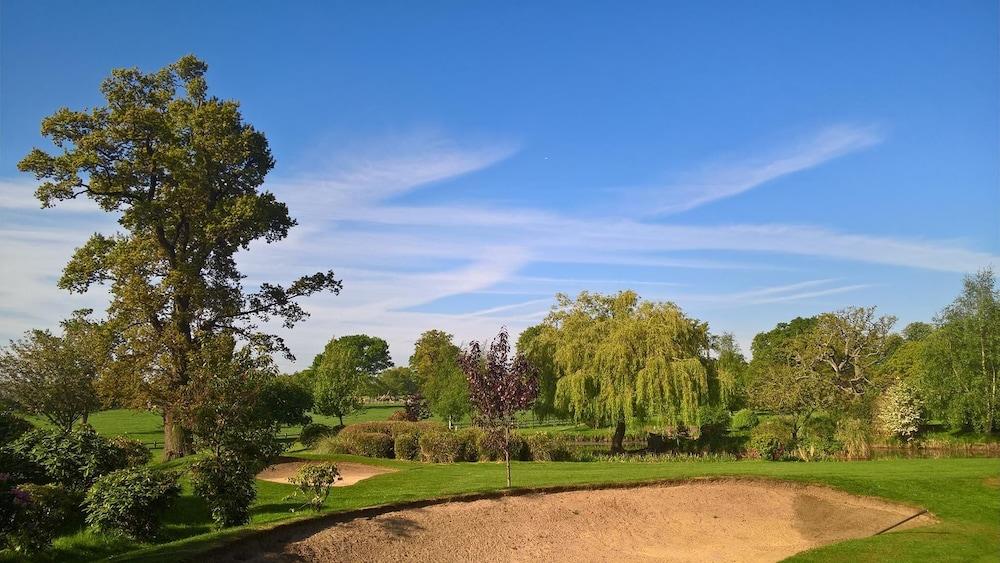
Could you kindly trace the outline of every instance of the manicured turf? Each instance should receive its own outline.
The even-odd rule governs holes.
[[[878,496],[927,508],[942,520],[938,525],[851,541],[801,554],[794,559],[805,561],[1000,561],[1000,458],[954,459],[893,459],[853,462],[791,462],[725,461],[514,463],[514,487],[527,487],[624,482],[709,476],[756,476],[828,484],[853,493]],[[214,530],[205,504],[193,494],[185,477],[183,495],[169,513],[160,545],[143,544],[84,531],[58,538],[53,551],[39,561],[87,561],[110,558],[123,561],[178,561],[225,541],[291,518],[309,518],[314,513],[297,511],[302,503],[290,497],[292,486],[258,481],[258,495],[250,526],[220,531]],[[341,456],[298,454],[302,457],[352,461],[392,466],[400,471],[368,479],[350,487],[335,490],[326,504],[326,511],[340,511],[382,504],[501,489],[504,481],[502,465],[490,463],[431,464]],[[89,422],[104,435],[126,434],[148,443],[162,438],[162,422],[157,415],[143,411],[115,410],[93,414]],[[377,406],[347,418],[346,423],[386,419],[398,406]],[[192,461],[188,458],[159,466],[183,469]],[[543,429],[576,433],[577,429],[568,427]],[[317,422],[337,424],[328,417],[315,417]],[[297,427],[285,432],[297,436]]]
[[[858,462],[702,462],[616,463],[612,462],[568,463],[514,463],[514,486],[523,487],[623,482],[707,476],[757,476],[828,484],[853,493],[878,496],[930,509],[942,521],[936,525],[837,544],[798,555],[796,561],[1000,561],[1000,460],[989,458],[971,459],[923,459]],[[258,481],[259,495],[250,527],[220,531],[212,530],[206,507],[187,490],[169,517],[164,539],[174,542],[149,547],[85,532],[59,539],[49,559],[57,561],[85,561],[119,554],[114,561],[172,561],[195,556],[200,551],[280,520],[304,516],[290,512],[301,504],[285,497],[293,491],[290,486]],[[345,510],[381,504],[472,492],[499,490],[503,484],[503,467],[499,464],[424,464],[343,456],[311,456],[391,465],[401,471],[372,478],[334,492],[327,503],[327,510]]]

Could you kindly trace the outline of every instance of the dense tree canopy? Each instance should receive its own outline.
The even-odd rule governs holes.
[[[434,414],[455,422],[470,412],[469,394],[466,379],[459,364],[460,349],[452,342],[452,335],[439,330],[430,330],[423,333],[416,342],[414,352],[410,358],[410,367],[417,375],[422,393],[427,400],[431,410]]]
[[[340,285],[331,271],[302,277],[286,287],[262,282],[256,291],[247,292],[234,256],[258,239],[271,243],[282,239],[295,224],[285,205],[260,187],[274,163],[264,135],[243,121],[237,102],[207,96],[206,63],[187,55],[164,69],[146,75],[137,69],[116,69],[100,88],[107,104],[83,112],[63,108],[42,121],[42,132],[58,149],[52,154],[35,148],[19,164],[20,170],[33,173],[42,182],[35,193],[45,208],[83,195],[117,217],[120,229],[116,234],[95,234],[76,251],[59,280],[60,288],[83,293],[95,285],[106,285],[112,295],[107,317],[122,339],[115,353],[120,374],[137,393],[136,404],[150,404],[164,412],[167,455],[182,455],[191,449],[185,426],[176,424],[178,415],[200,392],[192,387],[199,349],[222,332],[264,349],[290,354],[280,337],[260,331],[255,321],[278,317],[289,328],[308,315],[295,300],[320,291],[339,291]]]
[[[633,292],[626,291],[615,295],[605,295],[583,292],[575,300],[561,294],[557,296],[557,303],[545,321],[542,333],[552,347],[559,374],[555,396],[556,407],[580,420],[595,424],[612,424],[616,427],[612,449],[620,452],[626,427],[630,423],[649,425],[663,429],[684,425],[698,425],[699,406],[709,401],[709,337],[707,324],[687,317],[674,303],[643,301]]]
[[[43,416],[60,429],[68,432],[77,420],[86,420],[89,413],[98,409],[101,404],[96,385],[97,380],[108,361],[108,338],[105,327],[88,319],[89,311],[78,311],[72,318],[62,322],[62,335],[40,330],[29,331],[23,338],[12,342],[0,355],[0,402],[12,405],[26,413]]]
[[[789,323],[781,323],[772,330],[756,335],[752,347],[754,355],[749,368],[751,402],[756,408],[790,416],[793,438],[812,415],[820,411],[859,409],[867,405],[863,398],[866,393],[876,389],[872,380],[889,353],[890,330],[896,318],[888,316],[876,317],[874,308],[853,307],[832,313],[825,313],[813,318],[797,318]]]
[[[383,339],[366,335],[350,335],[339,338],[334,338],[327,344],[322,353],[315,358],[311,370],[314,408],[319,413],[338,417],[343,425],[343,417],[358,409],[362,404],[362,396],[373,387],[376,375],[392,365],[387,343]]]
[[[545,333],[553,329],[543,324],[529,327],[522,332],[518,339],[516,348],[518,353],[524,356],[534,367],[538,377],[539,392],[532,406],[533,413],[541,419],[551,416],[556,416],[564,414],[556,409],[555,395],[559,371],[555,361],[555,339]]]
[[[954,426],[972,428],[980,432],[991,432],[997,430],[1000,411],[998,403],[1000,359],[1000,293],[996,285],[996,278],[991,270],[985,270],[965,278],[962,293],[938,315],[936,331],[923,340],[925,365],[920,386],[933,408],[945,416]]]
[[[420,392],[420,385],[416,374],[413,369],[407,366],[398,366],[384,370],[378,374],[377,379],[376,388],[379,394],[386,394],[395,397],[405,397],[415,395]]]

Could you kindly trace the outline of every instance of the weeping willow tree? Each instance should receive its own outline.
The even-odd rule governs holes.
[[[555,407],[571,415],[577,420],[597,425],[613,425],[615,429],[611,452],[621,452],[627,424],[650,425],[664,427],[698,424],[699,406],[708,402],[710,394],[709,377],[709,336],[707,324],[687,317],[674,303],[643,301],[633,291],[624,291],[612,296],[583,292],[574,300],[562,294],[556,295],[557,302],[534,338],[545,340],[551,347],[556,368]]]

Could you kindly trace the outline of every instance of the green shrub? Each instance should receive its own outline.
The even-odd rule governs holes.
[[[208,505],[213,520],[219,528],[246,524],[250,518],[250,507],[256,496],[255,470],[232,452],[224,451],[221,456],[211,455],[192,464],[192,482],[195,491]]]
[[[0,444],[9,444],[27,432],[33,429],[33,425],[26,420],[8,411],[0,411]]]
[[[55,484],[22,484],[11,490],[13,501],[10,510],[5,510],[8,520],[3,527],[3,543],[14,552],[27,553],[42,551],[49,548],[54,540],[67,526],[77,512],[79,497],[61,485]]]
[[[439,463],[452,463],[460,459],[462,445],[455,433],[446,431],[439,431],[435,432],[425,432],[420,434],[419,439],[419,443],[421,455],[421,459],[426,462]]]
[[[312,449],[321,438],[336,435],[338,429],[321,423],[311,423],[304,426],[301,431],[298,440],[302,444],[307,448]]]
[[[785,421],[777,418],[770,418],[759,423],[751,432],[749,443],[749,447],[763,459],[770,460],[779,460],[794,447],[791,435],[791,429]]]
[[[839,445],[842,452],[850,459],[868,459],[871,454],[871,430],[868,422],[860,419],[848,418],[838,421],[834,438]]]
[[[721,405],[702,405],[698,410],[698,415],[699,425],[698,430],[699,434],[698,437],[708,441],[724,436],[730,424],[731,418],[727,409]]]
[[[530,454],[531,459],[535,461],[568,461],[572,459],[572,452],[565,439],[558,435],[554,435],[546,433],[537,433],[526,436],[526,441]]]
[[[730,429],[738,431],[744,431],[751,430],[759,424],[759,420],[755,412],[751,409],[742,409],[734,413],[730,421]]]
[[[301,494],[305,495],[308,504],[315,510],[320,510],[328,497],[330,492],[337,480],[341,479],[339,472],[335,464],[328,462],[315,464],[305,464],[301,466],[297,473],[289,479],[290,483],[296,486]]]
[[[411,422],[409,421],[369,421],[352,424],[347,426],[341,431],[341,435],[348,436],[357,433],[380,433],[385,434],[394,439],[399,434],[410,432],[439,431],[445,429],[444,425],[436,422],[426,421]]]
[[[486,432],[481,432],[477,437],[477,447],[479,460],[484,461],[504,461],[504,455],[497,437],[493,436]],[[512,460],[530,461],[530,451],[523,436],[517,433],[512,433],[510,437],[510,454]]]
[[[394,443],[394,453],[396,459],[408,460],[415,461],[420,459],[419,433],[415,432],[408,432],[396,436]]]
[[[479,460],[479,455],[478,444],[483,430],[475,427],[468,427],[456,431],[455,435],[459,443],[459,456],[458,461],[475,462]]]
[[[322,453],[331,454],[351,454],[349,446],[341,436],[329,436],[320,439],[315,446],[314,449]]]
[[[348,444],[348,447],[351,454],[376,458],[392,458],[394,454],[394,445],[393,438],[389,435],[381,433],[369,432],[359,432],[344,436],[339,437]]]
[[[141,441],[130,438],[126,436],[117,436],[110,438],[111,445],[120,450],[122,458],[128,467],[135,467],[145,465],[150,461],[152,456],[151,452]]]
[[[825,458],[834,454],[840,449],[834,438],[836,424],[831,417],[824,415],[818,415],[810,418],[800,431],[798,441],[795,447],[795,455],[805,461]]]
[[[133,467],[113,472],[98,479],[88,492],[84,504],[86,522],[101,531],[120,534],[139,540],[153,539],[160,529],[162,516],[182,491],[178,483],[178,473],[157,471],[147,467]]]
[[[110,440],[98,435],[90,426],[79,426],[68,433],[46,429],[38,429],[27,432],[10,446],[12,451],[40,467],[50,481],[63,485],[70,491],[82,494],[100,477],[114,471],[128,466],[128,460],[124,451],[113,444]]]

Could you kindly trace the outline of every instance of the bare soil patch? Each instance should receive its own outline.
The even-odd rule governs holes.
[[[803,550],[838,541],[868,536],[913,514],[920,509],[855,496],[822,487],[766,482],[723,480],[631,488],[563,492],[446,503],[384,513],[333,524],[310,525],[272,532],[218,554],[222,559],[259,562],[420,561],[776,561]],[[933,516],[920,516],[896,530],[933,523]]]
[[[334,486],[348,486],[373,476],[396,471],[390,468],[347,462],[334,462],[341,476]],[[296,474],[300,467],[306,464],[320,462],[293,461],[288,458],[281,458],[279,462],[258,474],[256,478],[261,480],[279,483],[288,483],[290,477]]]

